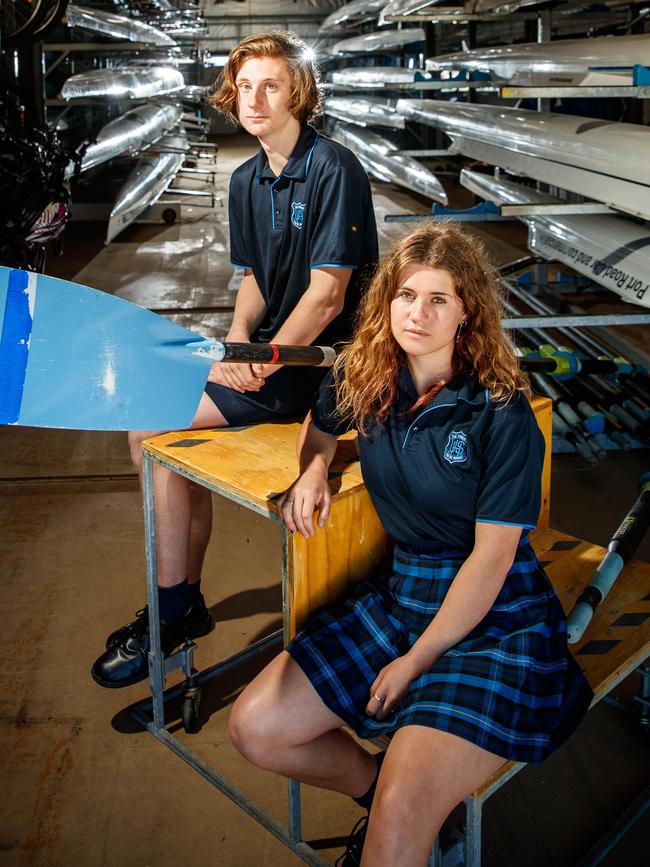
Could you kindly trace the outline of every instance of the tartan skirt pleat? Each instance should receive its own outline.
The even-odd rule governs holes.
[[[408,725],[421,725],[452,733],[506,759],[537,763],[549,755],[570,735],[590,705],[593,694],[567,647],[565,618],[559,602],[529,543],[523,538],[502,589],[488,614],[464,639],[439,658],[430,669],[413,681],[398,710],[381,723],[365,714],[371,684],[384,666],[407,652],[433,619],[466,556],[455,552],[413,554],[396,547],[392,567],[372,581],[361,582],[349,599],[317,612],[289,645],[288,651],[307,676],[325,704],[361,737],[370,738],[388,734]]]

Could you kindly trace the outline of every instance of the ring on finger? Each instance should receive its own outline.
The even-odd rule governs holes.
[[[373,694],[372,698],[381,704],[384,704],[385,700],[385,697],[380,696],[380,695],[376,693],[374,694]]]

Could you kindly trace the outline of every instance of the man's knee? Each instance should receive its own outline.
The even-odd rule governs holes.
[[[143,431],[130,431],[128,434],[128,438],[131,460],[135,467],[140,471],[142,464],[142,454],[141,450],[143,441],[153,435],[149,432]]]

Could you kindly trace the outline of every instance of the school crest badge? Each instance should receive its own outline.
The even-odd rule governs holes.
[[[304,218],[306,203],[292,202],[291,205],[291,222],[297,229],[301,229],[304,221]]]
[[[463,431],[453,430],[450,434],[444,452],[444,458],[451,464],[465,462],[468,457],[467,435]]]

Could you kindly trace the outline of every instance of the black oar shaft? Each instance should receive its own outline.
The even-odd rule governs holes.
[[[217,360],[226,362],[272,364],[295,366],[332,366],[336,357],[336,351],[333,347],[310,346],[278,345],[274,344],[224,342],[217,345]]]
[[[336,351],[333,347],[280,345],[276,344],[222,342],[216,345],[216,353],[218,361],[241,363],[260,363],[299,366],[331,366],[336,358]],[[523,370],[553,374],[563,372],[560,355],[557,357],[536,358],[520,357],[520,364]],[[580,360],[581,369],[586,373],[610,373],[617,369],[616,362],[594,359]]]

